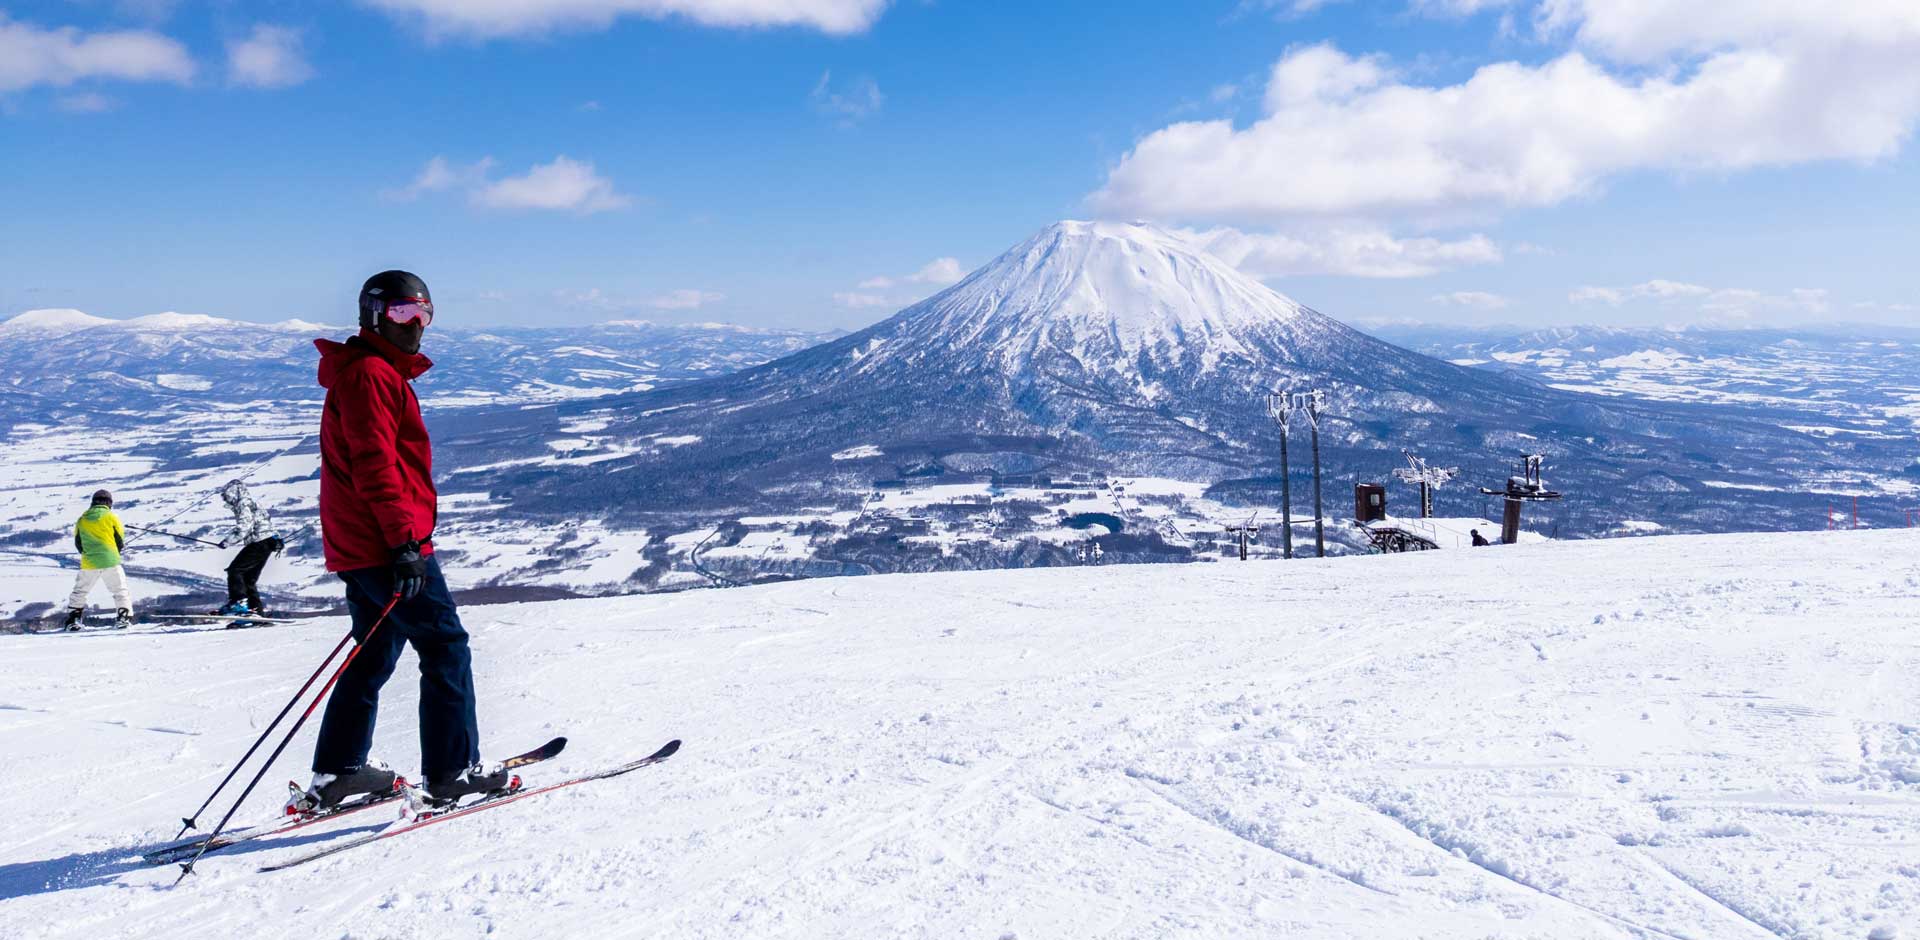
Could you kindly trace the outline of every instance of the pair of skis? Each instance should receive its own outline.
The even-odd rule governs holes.
[[[295,622],[290,619],[250,615],[149,614],[146,619],[157,620],[174,620],[204,623],[227,621],[225,629],[241,629],[264,626],[289,624]]]
[[[507,789],[490,793],[468,803],[427,809],[377,832],[354,838],[259,869],[263,872],[283,870],[444,821],[516,802],[522,799],[591,781],[615,777],[668,759],[679,749],[681,742],[676,738],[646,757],[619,766],[531,789],[523,788],[516,774]],[[285,821],[218,837],[210,841],[204,838],[168,845],[142,856],[150,865],[177,862],[200,853],[203,844],[207,854],[236,844],[281,834],[404,799],[411,801],[411,792],[400,782],[391,793],[373,796],[329,810],[299,814]],[[506,760],[504,766],[513,769],[553,758],[566,747],[566,738],[560,737],[524,754]]]

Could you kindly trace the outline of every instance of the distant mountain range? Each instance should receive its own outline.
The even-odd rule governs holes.
[[[1821,329],[1768,329],[1668,330],[1583,326],[1540,329],[1452,329],[1431,326],[1387,328],[1381,334],[1427,354],[1483,369],[1503,371],[1567,389],[1603,395],[1718,404],[1765,414],[1769,420],[1827,437],[1910,437],[1920,423],[1920,330],[1885,327],[1838,326]]]
[[[1566,534],[1601,534],[1635,518],[1686,529],[1801,528],[1817,523],[1818,489],[1904,487],[1909,454],[1864,440],[1841,447],[1817,435],[1783,427],[1763,410],[1580,395],[1532,378],[1442,361],[1368,336],[1282,296],[1171,233],[1141,224],[1062,222],[1016,246],[950,288],[870,328],[733,375],[651,391],[495,415],[470,414],[462,432],[472,458],[494,467],[477,478],[530,514],[741,512],[806,503],[895,481],[1097,471],[1204,481],[1220,496],[1272,504],[1279,440],[1262,402],[1267,390],[1320,388],[1329,396],[1320,440],[1335,505],[1356,481],[1385,479],[1408,448],[1437,464],[1462,467],[1468,484],[1498,485],[1523,451],[1548,455],[1550,481],[1573,496]],[[517,463],[535,441],[588,418],[596,429],[565,465]],[[1302,473],[1308,456],[1302,419],[1293,471]]]
[[[109,424],[223,403],[262,401],[320,401],[314,338],[350,336],[355,327],[291,321],[264,324],[171,313],[115,321],[72,310],[35,310],[0,323],[0,417],[10,422],[51,422],[76,419]],[[492,406],[593,397],[725,374],[812,346],[839,334],[757,329],[720,324],[684,326],[627,321],[580,327],[478,330],[455,327],[435,328],[427,350],[437,367],[419,387],[424,401],[436,406]]]

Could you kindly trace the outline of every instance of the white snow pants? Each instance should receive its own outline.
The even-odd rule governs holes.
[[[130,590],[123,565],[100,569],[82,569],[77,575],[74,588],[68,603],[69,608],[82,608],[86,606],[88,597],[96,583],[104,582],[111,594],[117,607],[132,610]]]

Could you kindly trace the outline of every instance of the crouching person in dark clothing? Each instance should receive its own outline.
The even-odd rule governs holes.
[[[381,689],[393,673],[404,647],[411,645],[420,659],[419,725],[422,769],[429,800],[441,803],[506,787],[510,774],[502,767],[481,765],[469,641],[435,557],[431,536],[437,519],[437,493],[431,476],[431,445],[411,382],[433,365],[419,350],[434,308],[424,282],[407,272],[387,271],[368,280],[360,293],[360,332],[345,343],[316,339],[321,355],[319,382],[328,390],[322,416],[320,511],[326,566],[343,580],[358,651],[333,691],[323,717],[313,763],[314,781],[300,800],[307,806],[329,807],[355,795],[390,791],[396,776],[389,767],[369,757]]]

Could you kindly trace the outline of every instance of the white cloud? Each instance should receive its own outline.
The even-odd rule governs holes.
[[[1484,235],[1476,234],[1453,240],[1430,238],[1399,238],[1375,226],[1349,226],[1292,232],[1256,233],[1227,228],[1183,232],[1206,250],[1249,275],[1259,278],[1322,274],[1383,278],[1419,277],[1458,267],[1501,262],[1501,248]]]
[[[458,166],[452,164],[442,156],[435,156],[429,160],[412,182],[402,188],[384,191],[381,196],[392,201],[406,202],[415,200],[424,194],[444,191],[458,187],[473,188],[483,185],[487,174],[493,164],[492,158],[485,158],[470,165]]]
[[[605,29],[621,16],[634,16],[651,19],[681,18],[704,26],[735,28],[802,27],[836,35],[859,33],[869,29],[888,5],[888,0],[362,0],[369,5],[391,13],[423,20],[433,32],[480,38],[536,35],[559,29]]]
[[[1569,37],[1575,48],[1543,64],[1490,63],[1459,84],[1423,87],[1396,77],[1382,59],[1352,56],[1326,45],[1289,50],[1273,68],[1263,117],[1243,128],[1225,120],[1175,123],[1145,136],[1114,168],[1090,201],[1103,215],[1270,224],[1307,215],[1444,218],[1466,211],[1552,205],[1595,192],[1616,174],[1637,171],[1728,171],[1830,160],[1876,161],[1898,152],[1920,116],[1920,2],[1872,0],[1841,5],[1755,0],[1702,4],[1694,0],[1541,0],[1535,17],[1544,37]]]
[[[720,302],[725,299],[725,295],[719,292],[694,289],[678,289],[647,301],[647,305],[657,309],[672,310],[697,309],[701,307]]]
[[[1437,294],[1430,298],[1432,302],[1444,305],[1453,305],[1470,307],[1486,310],[1501,309],[1510,305],[1510,301],[1503,296],[1487,292],[1475,291],[1457,291],[1449,293]]]
[[[620,311],[632,308],[631,304],[617,300],[598,288],[589,289],[557,289],[553,291],[553,297],[556,304],[567,307],[580,308],[602,311]]]
[[[842,126],[849,126],[879,112],[884,103],[884,98],[876,82],[869,77],[861,77],[838,89],[832,87],[830,71],[824,71],[809,95],[809,101],[816,112],[835,118]]]
[[[1700,285],[1663,279],[1655,279],[1636,286],[1632,289],[1636,295],[1661,299],[1704,296],[1712,293],[1711,289]]]
[[[659,295],[642,299],[612,295],[599,288],[585,289],[559,289],[552,292],[553,301],[557,306],[607,313],[622,313],[644,308],[663,310],[692,310],[718,303],[725,299],[725,295],[716,291],[697,289],[678,289]]]
[[[1595,303],[1602,303],[1618,307],[1626,301],[1626,293],[1620,289],[1595,286],[1581,286],[1570,292],[1569,301],[1576,304]]]
[[[1359,58],[1349,57],[1327,43],[1294,50],[1282,57],[1272,69],[1267,88],[1265,102],[1270,113],[1322,102],[1348,102],[1359,93],[1378,87],[1392,77],[1383,57],[1373,56]]]
[[[62,111],[75,114],[86,114],[103,113],[111,110],[118,105],[113,99],[95,92],[84,92],[60,96],[55,103],[57,108]]]
[[[1778,294],[1746,288],[1720,288],[1663,279],[1655,279],[1634,285],[1622,287],[1582,286],[1569,292],[1569,301],[1576,304],[1603,303],[1617,308],[1638,300],[1671,308],[1685,303],[1704,313],[1720,319],[1744,320],[1768,314],[1825,314],[1833,308],[1826,289],[1797,288]]]
[[[45,29],[10,19],[0,12],[0,93],[22,90],[40,85],[64,87],[83,80],[163,81],[186,85],[194,77],[196,66],[184,46],[172,39],[151,31],[106,31],[87,33],[72,27]]]
[[[891,296],[879,292],[910,285],[927,285],[943,287],[959,281],[967,273],[958,259],[951,257],[938,257],[912,273],[898,276],[874,276],[859,282],[855,292],[836,293],[832,296],[839,305],[853,309],[886,306],[905,306],[921,298],[921,292]]]
[[[909,282],[943,286],[957,282],[964,276],[965,272],[958,260],[952,257],[943,257],[935,259],[904,279]]]
[[[832,295],[833,300],[841,306],[851,309],[860,309],[890,306],[893,302],[884,296],[870,293],[850,292],[837,292]]]
[[[262,88],[280,88],[299,84],[313,77],[314,71],[302,55],[303,38],[300,31],[291,28],[257,23],[247,38],[227,42],[229,82],[235,85]]]
[[[471,200],[475,205],[493,209],[569,211],[583,215],[624,208],[631,204],[631,198],[617,192],[611,180],[596,173],[592,164],[574,160],[562,155],[550,163],[536,166],[524,174],[487,183],[472,193]]]

